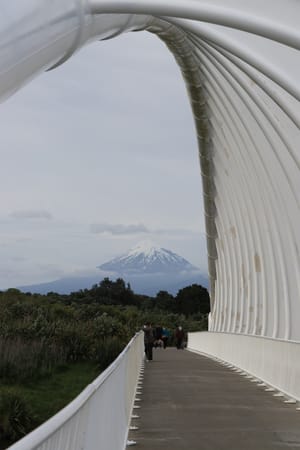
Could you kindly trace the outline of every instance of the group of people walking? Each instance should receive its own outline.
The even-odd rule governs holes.
[[[151,361],[153,358],[153,349],[158,347],[166,349],[166,348],[170,341],[171,335],[170,330],[164,327],[158,326],[154,327],[148,322],[143,326],[144,336],[145,354],[148,361]],[[181,326],[177,326],[174,333],[175,343],[177,349],[183,349],[185,341],[185,332]]]

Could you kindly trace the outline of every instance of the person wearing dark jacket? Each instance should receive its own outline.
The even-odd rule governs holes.
[[[176,347],[178,349],[183,349],[184,347],[184,337],[185,335],[183,330],[181,326],[178,326],[175,331],[175,335]]]
[[[151,361],[153,358],[153,346],[155,338],[153,329],[150,323],[146,323],[143,328],[144,334],[144,338],[145,354],[148,361]]]

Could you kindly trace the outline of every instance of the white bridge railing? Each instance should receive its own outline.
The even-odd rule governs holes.
[[[196,332],[188,334],[188,350],[200,353],[226,361],[256,377],[290,397],[300,402],[300,342],[290,341],[286,341],[264,337],[216,332]]]
[[[129,343],[117,359],[74,400],[58,413],[38,428],[10,447],[11,450],[123,450],[126,446],[131,415],[139,373],[142,365],[144,352],[143,333],[138,333]]]

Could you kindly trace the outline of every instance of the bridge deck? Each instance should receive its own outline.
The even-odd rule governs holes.
[[[210,359],[190,352],[171,348],[166,350],[160,349],[154,350],[154,360],[146,364],[140,405],[141,409],[133,410],[141,418],[132,420],[132,425],[138,426],[139,430],[130,432],[129,438],[137,441],[136,449],[147,450],[175,450],[179,449],[198,450],[262,450],[300,449],[300,411],[297,411],[295,405],[285,404],[281,398],[277,398],[251,381]]]

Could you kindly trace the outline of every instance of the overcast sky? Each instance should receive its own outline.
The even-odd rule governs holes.
[[[126,251],[141,241],[150,240],[181,255],[205,271],[207,266],[204,232],[201,180],[193,120],[183,81],[174,60],[167,49],[155,36],[143,32],[124,35],[109,41],[97,42],[83,49],[59,68],[41,75],[14,96],[0,105],[1,172],[0,183],[1,200],[0,227],[0,289],[21,285],[49,281],[75,273],[90,273],[100,264]]]

